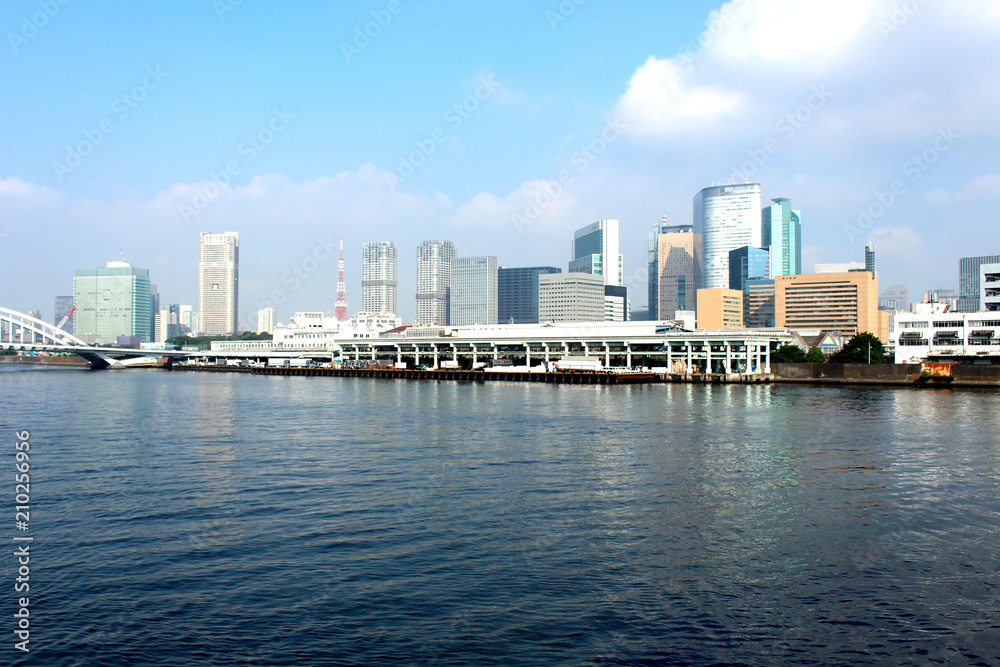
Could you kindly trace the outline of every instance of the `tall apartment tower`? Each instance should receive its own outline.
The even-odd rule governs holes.
[[[605,285],[624,286],[624,275],[623,258],[619,251],[619,221],[614,219],[604,219],[575,231],[572,246],[572,259],[569,264],[569,272],[584,273],[603,276]]]
[[[397,302],[397,266],[396,247],[393,242],[366,242],[363,247],[363,310],[372,313],[396,314]]]
[[[417,324],[448,324],[452,263],[456,255],[455,245],[449,241],[424,241],[417,246]]]
[[[453,325],[498,324],[498,262],[496,257],[486,256],[475,257],[458,257],[453,260],[452,265],[448,324]]]
[[[650,308],[650,318],[661,320],[674,319],[677,310],[696,311],[696,298],[697,290],[700,286],[701,265],[700,254],[701,248],[700,237],[694,233],[692,225],[674,225],[663,228],[663,233],[656,234],[656,259],[657,263],[654,274],[656,278],[655,307],[656,316],[652,304]]]
[[[957,303],[957,310],[961,312],[979,312],[983,306],[980,301],[981,287],[981,264],[992,264],[1000,262],[1000,254],[990,256],[968,257],[959,259],[959,297]]]
[[[762,229],[762,247],[770,252],[770,278],[783,275],[796,275],[802,273],[801,222],[801,211],[791,209],[791,201],[786,198],[777,198],[772,200],[773,204],[762,209],[761,221]]]
[[[227,335],[236,334],[238,327],[238,293],[239,240],[237,232],[212,233],[202,232],[200,239],[199,280],[199,327],[201,335]]]
[[[758,183],[715,186],[702,189],[693,199],[693,232],[701,237],[702,287],[712,289],[729,287],[729,251],[743,246],[762,247],[761,202],[761,189]]]

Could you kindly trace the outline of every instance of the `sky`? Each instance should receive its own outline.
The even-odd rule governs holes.
[[[665,215],[668,223],[690,223],[694,194],[715,183],[758,181],[765,200],[786,196],[802,214],[804,269],[818,262],[863,261],[866,242],[876,245],[880,286],[906,284],[914,301],[931,288],[957,288],[959,257],[1000,253],[1000,122],[1000,4],[993,0],[846,0],[830,3],[772,0],[617,2],[598,0],[419,2],[392,0],[347,3],[202,0],[85,3],[79,0],[4,0],[0,13],[0,305],[54,319],[54,296],[71,293],[74,269],[101,266],[120,257],[149,271],[164,303],[197,304],[198,233],[236,231],[240,233],[240,322],[255,330],[257,309],[272,304],[283,323],[296,311],[334,310],[337,275],[336,247],[343,236],[349,311],[361,310],[361,244],[389,240],[397,243],[400,317],[415,319],[416,245],[424,239],[451,239],[461,255],[497,255],[501,266],[568,265],[572,231],[600,219],[618,218],[632,308],[646,306],[646,245],[649,229]]]

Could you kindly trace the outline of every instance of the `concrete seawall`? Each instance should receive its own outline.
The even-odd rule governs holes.
[[[818,384],[888,385],[918,387],[1000,387],[1000,366],[987,365],[937,364],[928,365],[918,364],[872,364],[806,363],[772,363],[773,382],[786,382]]]

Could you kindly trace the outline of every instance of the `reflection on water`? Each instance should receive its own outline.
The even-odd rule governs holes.
[[[998,664],[996,549],[1000,512],[999,396],[988,392],[881,390],[815,387],[666,385],[621,387],[277,377],[135,371],[120,372],[4,373],[0,378],[3,427],[32,430],[33,502],[37,502],[38,647],[31,660],[56,664],[724,664]]]

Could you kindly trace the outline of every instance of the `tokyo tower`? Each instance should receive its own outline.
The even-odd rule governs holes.
[[[344,272],[343,239],[341,235],[340,242],[340,254],[338,264],[338,276],[337,293],[335,309],[335,317],[337,321],[345,321],[349,319],[347,307],[346,290]]]

